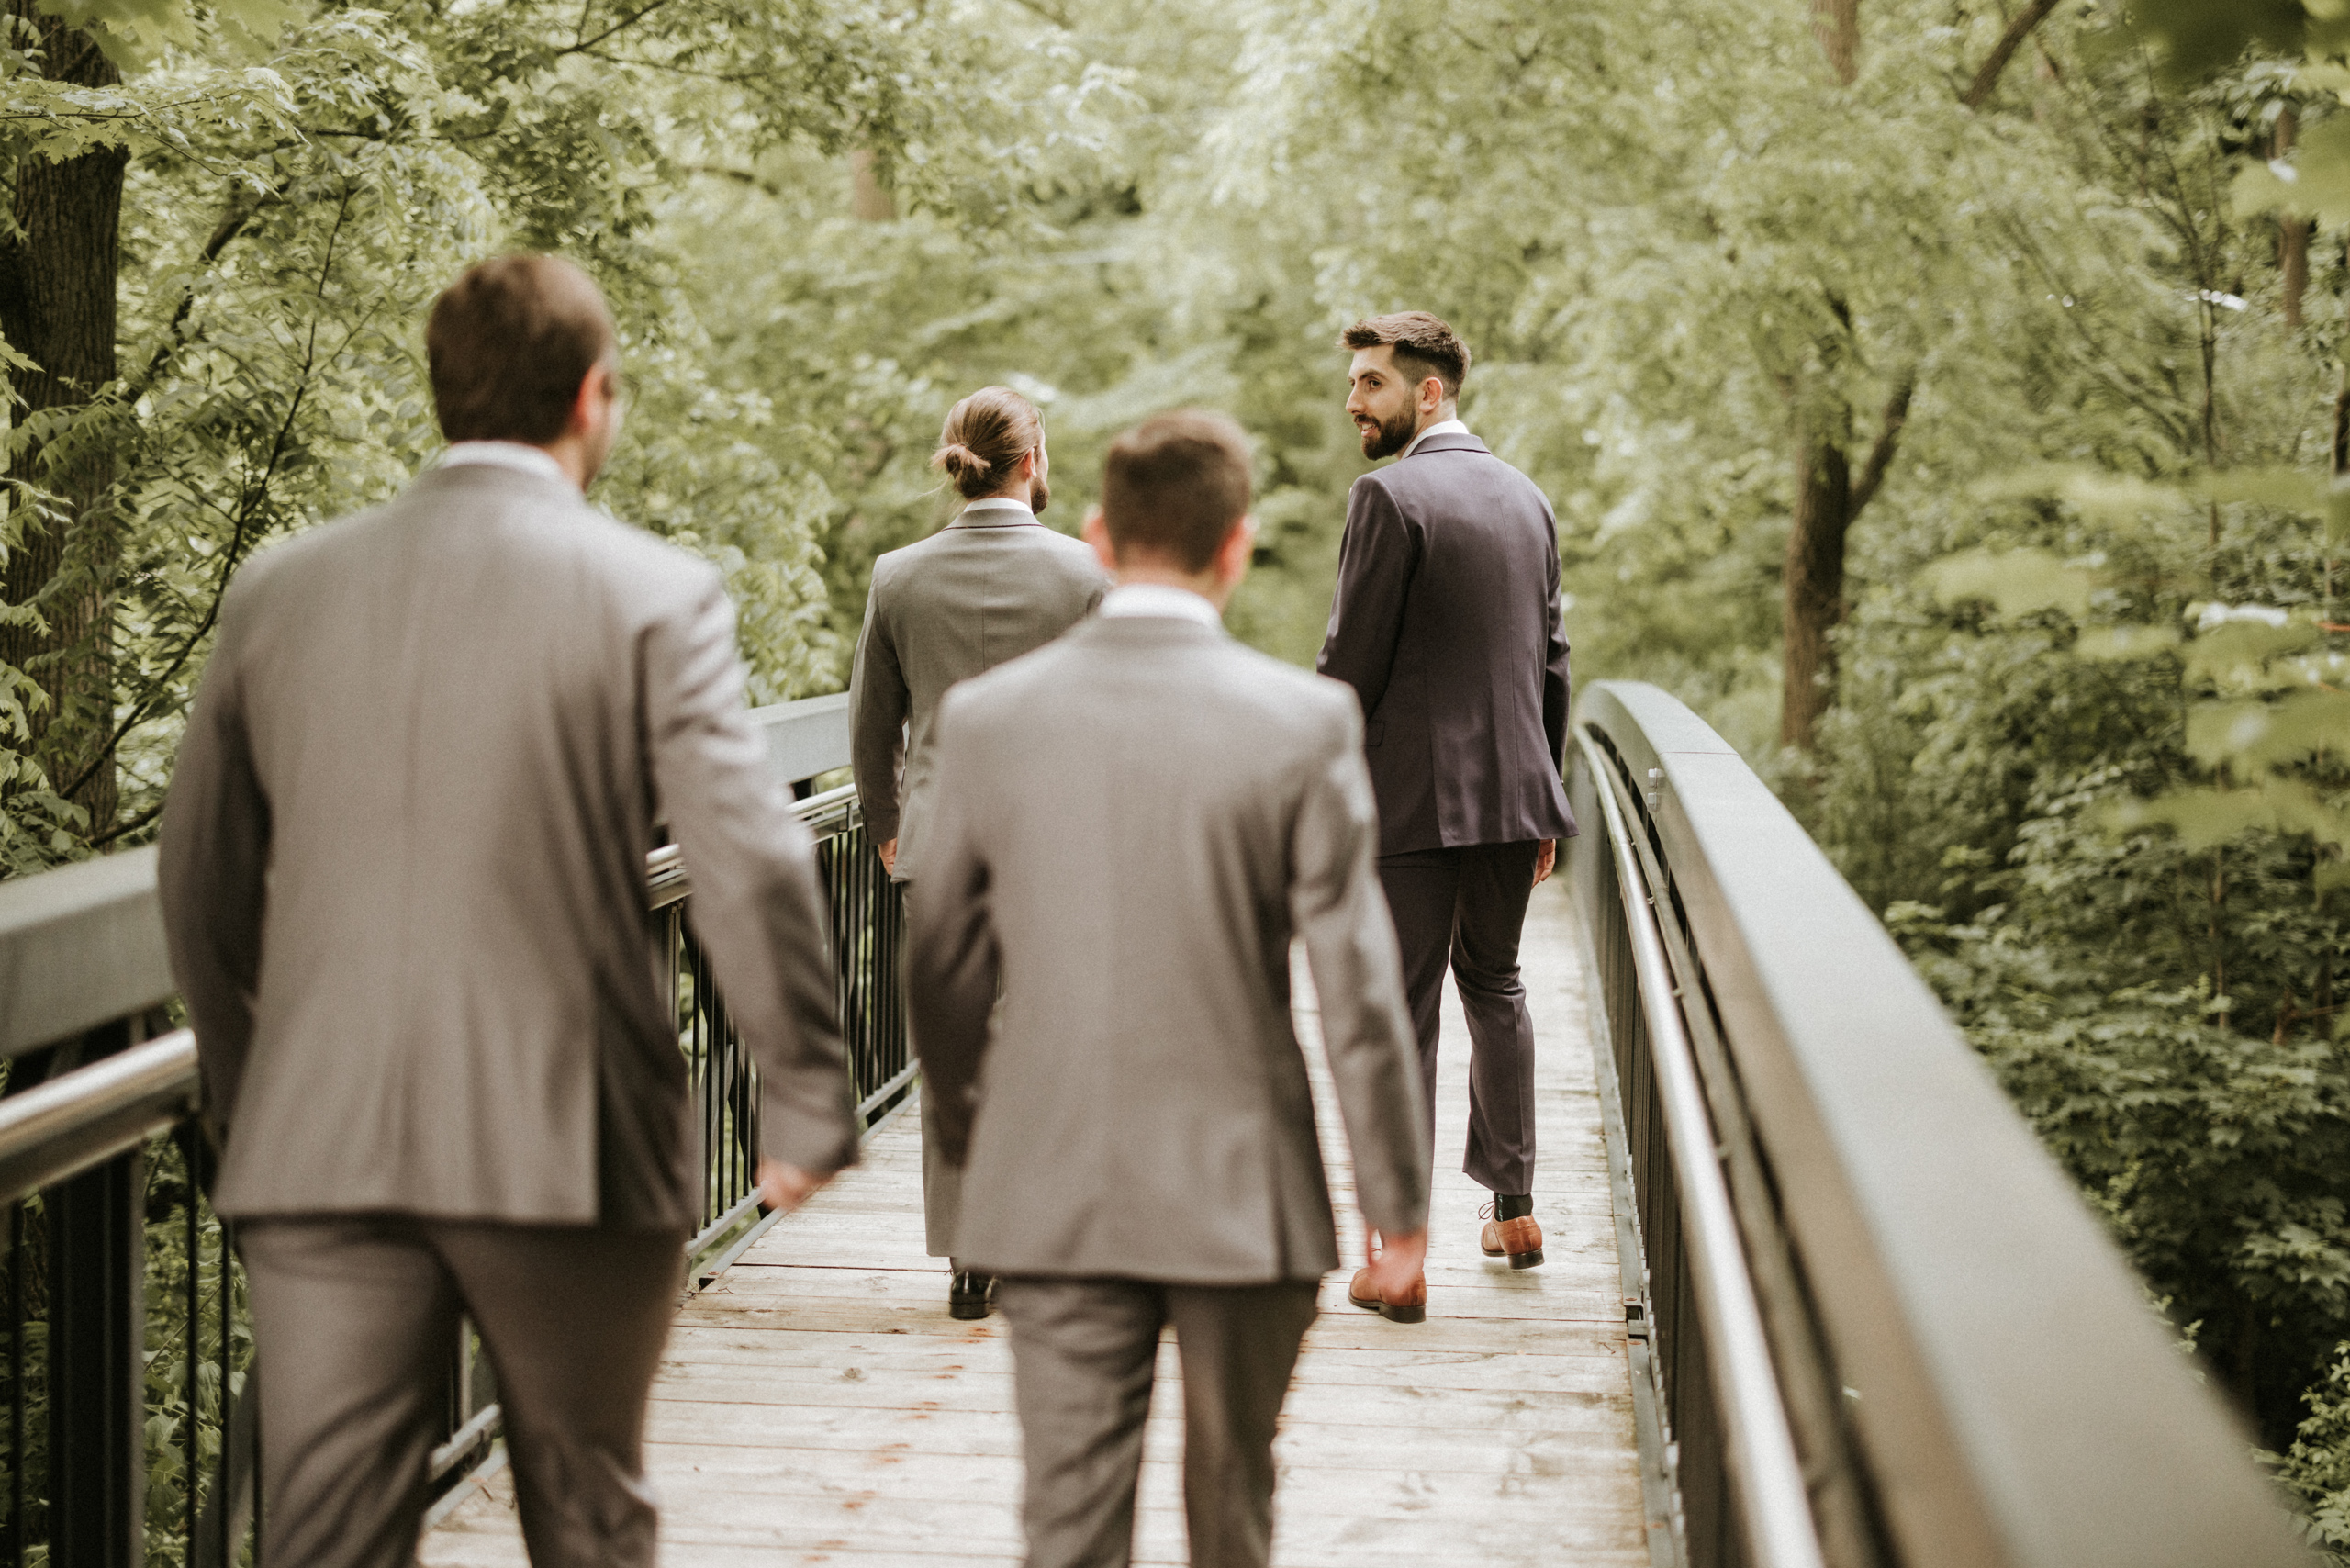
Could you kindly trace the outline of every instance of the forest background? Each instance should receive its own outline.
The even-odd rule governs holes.
[[[225,584],[267,542],[393,494],[437,449],[420,361],[422,308],[464,263],[506,248],[556,249],[588,264],[614,298],[636,395],[600,504],[721,564],[733,587],[758,701],[841,689],[873,556],[934,529],[950,510],[924,461],[954,398],[1007,381],[1045,407],[1061,527],[1075,527],[1117,429],[1179,402],[1230,409],[1259,441],[1260,549],[1230,622],[1251,643],[1304,663],[1319,644],[1348,485],[1365,467],[1346,420],[1338,326],[1377,309],[1436,309],[1473,346],[1464,417],[1555,501],[1578,675],[1653,678],[1694,704],[1765,774],[1902,940],[2149,1279],[2154,1300],[2254,1421],[2324,1544],[2350,1559],[2350,1080],[2344,1064],[2350,721],[2341,574],[2350,469],[2350,36],[2320,0],[1689,0],[1651,6],[1468,0],[426,0],[366,7],[318,0],[6,0],[0,138],[13,218],[0,239],[0,334],[9,388],[0,596],[0,874],[21,874],[150,837]]]

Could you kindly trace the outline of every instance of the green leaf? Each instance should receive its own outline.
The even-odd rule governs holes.
[[[2074,653],[2082,657],[2094,660],[2121,660],[2151,657],[2177,648],[2184,639],[2177,627],[2161,625],[2119,624],[2085,630],[2075,643]]]
[[[2350,118],[2337,117],[2320,123],[2304,135],[2288,161],[2250,164],[2237,175],[2231,191],[2231,200],[2238,217],[2277,210],[2311,217],[2327,223],[2350,218]]]
[[[1927,566],[1921,577],[1931,592],[1945,605],[1975,598],[1991,601],[2002,616],[2011,618],[2048,610],[2061,610],[2077,621],[2087,617],[2089,593],[2097,583],[2092,574],[2042,548],[2026,548],[2004,551],[1975,550],[1946,557]]]
[[[2186,740],[2189,754],[2209,767],[2227,766],[2240,777],[2304,760],[2324,753],[2350,758],[2350,694],[2327,689],[2303,689],[2272,701],[2245,699],[2201,702],[2189,711]]]

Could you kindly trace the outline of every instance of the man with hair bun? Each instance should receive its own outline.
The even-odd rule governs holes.
[[[1493,454],[1456,416],[1470,353],[1443,320],[1416,310],[1357,321],[1339,340],[1352,353],[1348,403],[1365,457],[1400,459],[1357,480],[1349,498],[1333,607],[1317,669],[1355,688],[1366,719],[1366,753],[1381,820],[1379,872],[1398,935],[1432,1133],[1442,983],[1449,960],[1470,1026],[1470,1111],[1463,1171],[1494,1194],[1480,1233],[1481,1251],[1521,1270],[1543,1262],[1542,1231],[1532,1209],[1535,1162],[1534,1036],[1516,957],[1530,890],[1552,872],[1558,839],[1575,834],[1561,780],[1568,734],[1569,652],[1561,623],[1555,521],[1546,498],[1526,476]],[[1393,1315],[1367,1269],[1349,1293],[1358,1306]]]
[[[1048,459],[1038,409],[1017,391],[1001,386],[982,388],[954,405],[932,459],[966,503],[937,534],[877,559],[852,678],[853,769],[867,827],[893,879],[908,883],[921,876],[934,788],[932,731],[941,698],[954,685],[1054,640],[1099,605],[1108,584],[1091,549],[1037,521],[1049,500]],[[958,1320],[986,1317],[993,1282],[952,1261],[959,1173],[937,1159],[934,1096],[925,1088],[922,1105],[926,1246],[931,1256],[950,1258],[949,1311]]]
[[[1288,965],[1292,935],[1304,942],[1361,1211],[1388,1241],[1371,1272],[1406,1317],[1424,1246],[1429,1165],[1414,1046],[1392,929],[1374,877],[1375,821],[1353,693],[1242,646],[1223,631],[1220,612],[1250,564],[1249,453],[1239,429],[1222,416],[1183,411],[1151,418],[1113,442],[1087,536],[1119,579],[1096,616],[1059,641],[949,692],[933,730],[936,780],[921,873],[910,888],[909,998],[943,1156],[965,1170],[958,1249],[1001,1277],[1024,1447],[1027,1568],[1109,1568],[1130,1561],[1138,1467],[1161,1329],[1172,1326],[1182,1362],[1185,1508],[1192,1568],[1264,1568],[1270,1541],[1274,1428],[1322,1275],[1339,1262],[1305,1066],[1292,1026]]]

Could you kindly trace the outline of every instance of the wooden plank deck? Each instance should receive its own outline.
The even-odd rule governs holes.
[[[1485,1194],[1458,1171],[1466,1109],[1466,1036],[1457,1003],[1448,993],[1427,1322],[1397,1327],[1347,1304],[1344,1272],[1328,1278],[1282,1419],[1274,1562],[1298,1568],[1360,1568],[1363,1562],[1647,1568],[1649,1559],[1611,1200],[1571,911],[1561,881],[1539,890],[1525,937],[1525,976],[1540,1039],[1539,1215],[1546,1231],[1547,1265],[1517,1274],[1478,1252],[1476,1212]],[[773,1228],[717,1282],[682,1306],[653,1398],[649,1464],[663,1502],[664,1558],[673,1568],[795,1563],[936,1568],[1019,1562],[1019,1439],[1002,1318],[961,1325],[946,1316],[944,1265],[923,1256],[918,1126],[905,1114],[874,1136],[865,1162]],[[1136,1561],[1184,1563],[1177,1361],[1168,1343],[1149,1423]],[[508,1473],[492,1476],[426,1540],[427,1568],[504,1568],[524,1562]],[[1301,1004],[1346,1254],[1360,1252],[1359,1223],[1307,1002]]]

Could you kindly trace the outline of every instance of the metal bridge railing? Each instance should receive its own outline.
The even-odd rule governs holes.
[[[2282,1501],[2252,1464],[2250,1439],[2180,1356],[2107,1233],[1872,914],[1753,772],[1690,710],[1652,686],[1603,681],[1583,693],[1569,790],[1583,830],[1568,864],[1591,961],[1594,1030],[1612,1135],[1629,1168],[1639,1246],[1628,1309],[1647,1326],[1647,1366],[1678,1498],[1678,1553],[1694,1568],[2278,1568],[2309,1562]]]
[[[0,888],[0,1049],[7,1078],[0,1101],[0,1189],[8,1247],[0,1297],[7,1379],[0,1501],[0,1568],[120,1568],[167,1563],[196,1568],[248,1561],[258,1497],[252,1348],[232,1229],[208,1208],[211,1154],[198,1126],[195,1038],[171,1025],[172,987],[155,895],[153,851],[132,851]],[[688,925],[690,871],[673,846],[648,857],[647,902],[666,921],[666,967],[700,1121],[704,1224],[688,1246],[688,1281],[699,1289],[736,1259],[772,1221],[756,1203],[756,1079]],[[814,834],[829,902],[842,1023],[863,1116],[870,1126],[905,1098],[914,1080],[898,983],[903,905],[866,834],[853,788],[802,798],[795,811]],[[453,1503],[457,1481],[487,1463],[500,1426],[492,1370],[468,1328],[452,1348],[442,1439],[430,1459],[433,1482]],[[823,698],[757,711],[778,775],[800,780],[847,763],[845,699]]]

